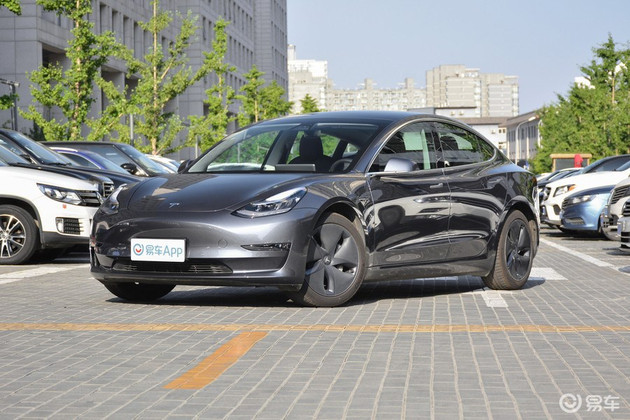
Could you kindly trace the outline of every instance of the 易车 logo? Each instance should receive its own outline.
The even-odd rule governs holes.
[[[135,244],[133,248],[133,251],[135,255],[140,255],[143,253],[144,249],[143,245],[139,244]]]

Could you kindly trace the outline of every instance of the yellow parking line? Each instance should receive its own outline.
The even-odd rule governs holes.
[[[276,324],[140,324],[76,323],[0,323],[0,331],[26,331],[30,330],[59,331],[178,331],[225,331],[229,332],[248,331],[268,332],[277,331],[313,331],[336,332],[370,332],[375,333],[386,332],[409,333],[442,333],[465,332],[475,333],[498,332],[529,332],[552,333],[605,332],[630,332],[630,325],[568,325],[562,326],[523,324],[504,325],[458,324],[416,325],[411,324],[359,325],[341,325],[307,324],[288,325]]]
[[[520,324],[508,325],[470,325],[460,324],[418,325],[346,325],[304,324],[292,325],[270,324],[134,324],[77,323],[0,323],[0,331],[110,331],[183,332],[187,331],[196,332],[208,331],[215,332],[232,332],[245,331],[222,346],[196,366],[166,385],[165,389],[181,389],[196,390],[207,386],[219,377],[271,331],[297,331],[378,333],[392,332],[399,333],[478,333],[501,332],[544,333],[620,332],[630,332],[630,325],[569,325],[563,326]]]
[[[222,346],[211,355],[206,358],[195,367],[165,386],[166,389],[200,389],[211,383],[236,362],[256,344],[260,340],[268,334],[264,332],[245,332],[240,334]]]

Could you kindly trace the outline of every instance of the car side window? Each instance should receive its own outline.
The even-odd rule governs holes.
[[[437,134],[439,138],[441,154],[441,159],[440,166],[446,166],[444,167],[465,165],[483,162],[491,159],[494,155],[495,149],[483,139],[476,135],[462,128],[453,125],[437,122],[435,125]]]
[[[437,168],[436,144],[433,137],[431,127],[429,123],[414,123],[404,127],[392,135],[383,147],[375,159],[370,168],[370,172],[383,172],[389,160],[393,158],[405,159],[413,162],[414,166],[418,170],[425,170]]]

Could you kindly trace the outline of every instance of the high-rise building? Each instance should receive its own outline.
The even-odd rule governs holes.
[[[160,0],[160,7],[165,10],[181,12],[184,16],[190,10],[197,19],[198,30],[187,53],[190,68],[198,69],[204,58],[203,51],[211,51],[214,23],[221,18],[231,22],[227,28],[228,46],[226,61],[236,67],[236,71],[228,76],[228,82],[237,92],[246,82],[242,74],[251,69],[254,64],[265,73],[264,78],[268,81],[274,80],[286,90],[288,86],[287,61],[286,53],[287,35],[286,0]],[[0,54],[6,59],[0,60],[0,78],[20,82],[18,107],[24,108],[32,103],[27,74],[47,63],[58,62],[65,66],[69,64],[64,52],[71,37],[72,22],[51,12],[47,12],[33,0],[22,0],[22,16],[15,16],[5,8],[0,8]],[[136,58],[143,57],[152,45],[152,36],[141,28],[140,22],[148,22],[152,15],[151,0],[93,0],[93,13],[88,16],[94,24],[95,32],[113,31],[118,40],[134,51]],[[205,92],[215,81],[213,76],[209,75],[184,92],[169,107],[184,119],[189,115],[200,115],[204,113]],[[125,84],[134,87],[134,78],[127,78],[125,64],[112,59],[102,70],[103,77],[121,86]],[[175,39],[181,21],[176,16],[170,27],[161,34],[163,46]],[[95,89],[92,116],[98,116],[106,106],[106,100],[100,89]],[[9,111],[0,111],[0,125],[10,118]],[[51,118],[59,118],[58,110],[42,110]],[[29,121],[19,120],[21,130],[32,125]],[[232,111],[238,113],[238,105],[234,104]]]
[[[442,65],[426,71],[427,106],[437,108],[453,108],[474,109],[474,117],[509,117],[518,115],[518,78],[514,76],[508,76],[501,74],[482,74],[479,69],[467,67],[463,65]]]
[[[366,79],[360,89],[335,89],[329,84],[326,101],[328,105],[327,110],[333,111],[350,110],[391,110],[404,111],[415,108],[421,108],[425,106],[426,102],[425,89],[415,87],[414,80],[410,78],[406,78],[401,86],[397,88],[377,88],[372,79]]]
[[[308,95],[316,101],[319,109],[327,109],[328,64],[328,61],[308,59],[298,59],[295,45],[288,45],[288,76],[289,82],[288,87],[289,101],[293,102],[292,113],[299,113],[301,110],[301,101]]]

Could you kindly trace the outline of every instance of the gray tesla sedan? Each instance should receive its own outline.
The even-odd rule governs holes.
[[[131,301],[150,301],[166,295],[177,285],[274,286],[286,291],[295,303],[313,306],[336,306],[351,299],[363,282],[442,276],[478,275],[492,289],[518,289],[527,281],[538,244],[537,198],[535,176],[510,162],[498,149],[468,126],[446,117],[398,112],[334,112],[288,117],[257,123],[228,136],[178,174],[161,175],[115,190],[95,215],[91,240],[91,273],[116,296]]]

